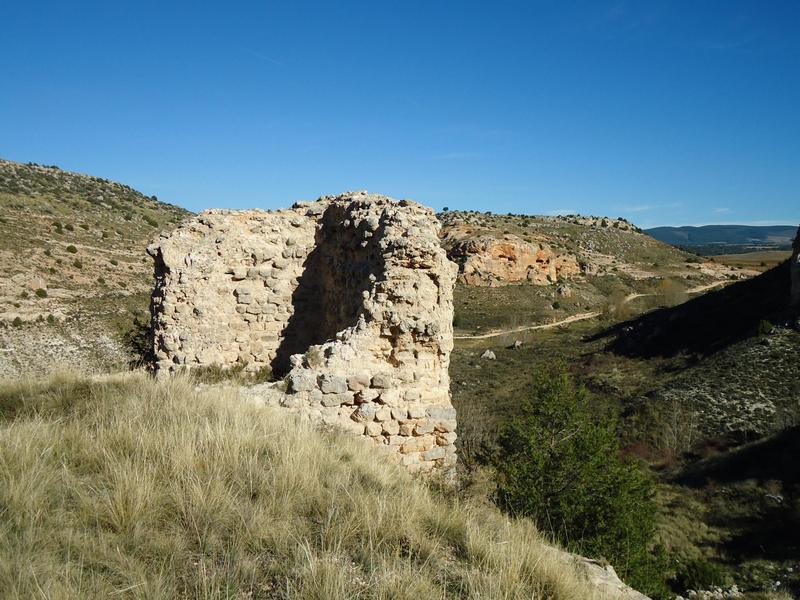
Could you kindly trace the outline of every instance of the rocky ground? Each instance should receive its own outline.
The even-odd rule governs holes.
[[[67,172],[58,168],[0,160],[0,338],[0,374],[9,375],[26,372],[44,372],[63,365],[93,371],[125,363],[129,357],[119,335],[131,332],[135,314],[143,318],[148,308],[152,281],[152,261],[145,253],[146,242],[161,229],[171,229],[189,212],[144,195],[127,186],[93,176]]]

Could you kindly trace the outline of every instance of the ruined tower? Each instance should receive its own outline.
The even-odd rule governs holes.
[[[294,204],[292,208],[275,212],[207,210],[153,243],[148,249],[155,262],[156,284],[152,299],[156,369],[159,374],[212,366],[228,368],[238,364],[249,370],[270,368],[280,381],[259,388],[266,401],[357,432],[390,450],[412,470],[450,468],[455,462],[455,412],[450,401],[448,368],[452,343],[452,292],[458,267],[448,260],[438,241],[439,225],[432,210],[415,203],[359,192]]]

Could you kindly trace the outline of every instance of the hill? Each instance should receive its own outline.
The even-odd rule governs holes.
[[[97,177],[64,171],[56,167],[0,160],[0,318],[4,352],[0,354],[0,374],[11,374],[34,367],[44,372],[56,361],[96,370],[112,363],[126,362],[127,356],[118,336],[131,329],[134,313],[142,314],[147,310],[152,283],[152,262],[144,251],[148,240],[161,229],[171,229],[189,212],[144,195],[128,186]]]
[[[606,336],[613,334],[617,336],[610,346],[615,352],[638,357],[670,356],[683,352],[705,354],[710,354],[728,346],[732,343],[756,334],[762,321],[779,321],[789,316],[790,278],[788,261],[754,278],[736,283],[719,290],[715,290],[677,306],[654,311],[628,322],[619,324],[600,334]]]
[[[754,448],[775,449],[777,459],[786,446],[769,440],[796,442],[800,413],[797,400],[800,389],[800,333],[792,329],[797,316],[789,306],[789,270],[786,262],[758,276],[655,308],[644,305],[650,298],[633,299],[627,305],[631,319],[619,311],[553,328],[509,333],[481,339],[457,338],[451,365],[453,403],[459,413],[459,454],[467,469],[479,474],[503,424],[517,415],[520,400],[528,393],[537,372],[564,367],[591,390],[596,412],[619,415],[619,433],[630,454],[646,460],[662,483],[658,499],[663,511],[661,536],[676,572],[676,591],[688,586],[693,573],[716,573],[723,580],[750,591],[774,589],[776,582],[795,593],[800,587],[795,571],[798,486],[793,472],[778,473],[780,461],[774,460],[759,474],[757,457],[737,474],[743,456],[763,456],[752,451],[739,454],[740,445],[763,439]],[[510,313],[515,305],[506,288],[472,288],[456,308],[458,321],[474,328],[491,314]],[[707,468],[713,456],[724,462],[731,465],[724,477],[720,470]],[[492,361],[483,357],[486,349],[492,350]],[[625,280],[617,279],[608,283],[620,286]],[[477,294],[486,293],[478,306]]]
[[[549,546],[528,520],[507,518],[491,507],[457,499],[446,489],[417,480],[349,436],[333,432],[322,433],[273,410],[240,401],[232,390],[197,392],[190,380],[175,378],[159,383],[141,374],[90,379],[61,376],[48,381],[6,384],[0,392],[0,596],[9,597],[108,598],[251,598],[296,599],[536,598],[559,600],[643,599],[605,575],[605,593],[587,579],[605,570]]]
[[[451,259],[460,264],[461,274],[455,292],[456,328],[464,334],[558,321],[588,312],[613,310],[627,299],[643,297],[657,305],[674,304],[692,290],[753,275],[754,271],[711,261],[655,240],[624,219],[573,215],[566,216],[506,215],[468,211],[445,211],[437,215],[442,223],[442,243]],[[644,306],[641,300],[633,308]]]
[[[575,256],[582,265],[585,272],[602,274],[613,271],[628,273],[636,277],[645,277],[663,274],[657,269],[671,265],[683,265],[691,255],[654,240],[644,234],[633,224],[623,219],[577,215],[563,216],[553,216],[480,213],[473,211],[447,211],[438,215],[443,224],[443,240],[446,248],[467,237],[476,238],[485,236],[500,239],[507,235],[512,235],[531,243],[544,242],[557,252]]]
[[[694,248],[710,246],[709,253],[716,253],[714,246],[723,246],[719,252],[732,253],[741,250],[752,250],[789,249],[797,231],[796,225],[760,226],[732,225],[708,225],[706,226],[658,227],[645,230],[645,233],[660,241],[674,246]]]

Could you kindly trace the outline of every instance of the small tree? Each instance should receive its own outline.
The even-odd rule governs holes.
[[[502,431],[494,461],[497,471],[497,500],[500,506],[515,515],[530,517],[572,551],[609,561],[628,583],[650,595],[661,596],[666,592],[664,555],[650,547],[655,533],[656,513],[653,481],[636,463],[621,459],[613,419],[593,417],[589,405],[589,396],[585,388],[574,386],[567,373],[541,376],[535,381],[530,397],[522,402],[519,415]]]
[[[633,313],[631,305],[625,293],[621,290],[614,290],[607,298],[604,308],[604,316],[610,319],[621,321],[629,319]]]
[[[669,306],[673,306],[681,303],[685,301],[687,297],[686,290],[677,280],[667,278],[660,282],[658,289],[664,303]]]

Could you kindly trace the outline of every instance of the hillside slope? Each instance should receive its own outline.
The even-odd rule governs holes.
[[[584,216],[497,215],[488,213],[449,211],[438,215],[443,224],[443,238],[446,249],[465,237],[475,238],[482,236],[501,238],[505,235],[513,235],[530,242],[544,241],[556,251],[575,256],[583,266],[585,272],[592,274],[604,274],[611,271],[626,273],[635,277],[644,278],[663,274],[663,268],[673,265],[681,267],[685,271],[684,264],[695,257],[643,234],[637,227],[626,220]]]
[[[568,216],[502,215],[475,212],[448,211],[437,214],[442,224],[442,243],[451,258],[460,265],[461,272],[455,293],[456,327],[464,334],[478,333],[486,329],[500,329],[555,322],[584,312],[616,310],[628,298],[647,297],[630,305],[624,310],[639,311],[649,303],[658,306],[674,304],[685,298],[688,291],[708,285],[752,276],[754,272],[704,259],[653,239],[626,220],[574,215]]]
[[[734,283],[722,289],[711,291],[678,306],[654,311],[628,322],[616,325],[599,335],[604,336],[617,335],[610,347],[615,352],[636,357],[670,356],[681,352],[710,354],[756,333],[762,320],[789,320],[790,275],[788,261],[780,265],[754,278]]]
[[[469,504],[414,479],[401,467],[388,464],[373,448],[344,434],[323,434],[273,411],[240,401],[233,391],[198,393],[190,380],[175,378],[159,384],[141,374],[94,380],[59,377],[48,382],[7,385],[0,390],[0,590],[2,597],[127,598],[416,599],[420,598],[588,600],[606,598],[641,600],[645,597],[605,580],[607,594],[587,582],[586,563],[547,545],[528,520],[509,520],[492,507]]]
[[[152,265],[144,250],[148,240],[162,228],[169,230],[189,212],[146,196],[127,186],[96,177],[63,171],[58,168],[0,160],[0,318],[4,352],[0,353],[0,374],[10,374],[39,367],[44,371],[54,361],[64,361],[79,366],[97,367],[104,363],[126,360],[115,334],[130,327],[133,312],[146,311],[152,280]]]

